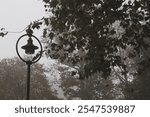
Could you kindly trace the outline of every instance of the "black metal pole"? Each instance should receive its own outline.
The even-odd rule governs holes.
[[[26,96],[26,100],[29,100],[30,98],[30,68],[32,64],[38,62],[42,56],[43,51],[42,46],[42,45],[39,39],[33,35],[31,34],[34,32],[30,32],[33,30],[27,30],[27,34],[25,34],[20,37],[19,38],[16,43],[16,50],[17,54],[21,60],[27,64],[27,78],[26,93],[27,93]],[[31,61],[27,61],[23,58],[25,57],[22,57],[19,53],[19,49],[18,51],[19,47],[18,44],[19,46],[19,41],[24,37],[27,36],[30,38],[33,37],[38,42],[40,46],[40,52],[35,55],[39,55],[34,57],[36,58],[33,57]],[[34,50],[36,49],[34,45],[30,46],[32,47],[25,48],[25,52],[27,55],[30,54],[34,54]],[[22,47],[24,46],[20,47],[23,49]],[[28,42],[27,44],[29,45]]]
[[[27,62],[27,95],[26,99],[29,100],[30,98],[30,70],[31,62]]]

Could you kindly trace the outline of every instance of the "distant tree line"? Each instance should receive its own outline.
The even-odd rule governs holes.
[[[14,59],[4,59],[0,61],[0,99],[5,100],[19,100],[26,99],[26,93],[27,75],[27,71],[26,64],[25,64],[17,58],[12,58]],[[53,91],[51,89],[44,73],[45,70],[43,69],[42,65],[38,64],[32,66],[31,74],[31,78],[30,99],[35,99],[33,100],[39,99],[37,100],[44,99],[57,99],[57,97],[53,95]]]

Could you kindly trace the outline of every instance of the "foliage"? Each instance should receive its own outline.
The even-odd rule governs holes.
[[[115,99],[115,95],[116,97],[114,90],[114,86],[112,82],[112,79],[104,79],[102,78],[100,73],[97,73],[93,75],[88,79],[82,80],[78,80],[78,77],[80,76],[72,76],[73,71],[75,71],[67,67],[65,68],[63,68],[65,67],[61,68],[61,82],[60,86],[63,90],[64,94],[67,100],[68,99],[76,99],[89,100],[108,99]]]
[[[6,32],[5,29],[6,28],[1,28],[0,31],[0,36],[3,37],[8,34],[7,30]]]
[[[43,33],[43,37],[45,38],[46,42],[47,55],[54,59],[58,59],[62,62],[66,63],[70,63],[74,66],[78,66],[80,74],[81,79],[87,78],[93,74],[98,72],[102,72],[103,77],[107,78],[110,74],[112,70],[111,67],[113,66],[117,66],[122,68],[124,72],[128,72],[124,63],[124,59],[131,57],[132,59],[137,54],[141,55],[141,50],[149,48],[149,43],[145,42],[145,38],[149,38],[149,1],[147,0],[142,1],[142,0],[136,1],[131,2],[130,0],[127,2],[123,0],[63,0],[43,0],[46,4],[45,6],[47,10],[52,15],[44,21],[47,26]],[[121,59],[121,56],[118,55],[118,47],[125,50],[128,46],[133,46],[133,51],[125,58]],[[121,35],[116,29],[114,25],[117,21],[118,22],[123,31],[122,31]],[[80,65],[81,61],[85,64],[82,66]]]
[[[58,59],[62,62],[73,65],[77,65],[79,70],[81,79],[87,78],[91,75],[97,72],[102,72],[105,78],[109,76],[111,72],[111,66],[116,66],[121,67],[126,73],[126,66],[124,63],[124,59],[128,58],[134,58],[137,54],[141,55],[143,51],[149,48],[149,39],[150,19],[150,15],[149,0],[108,0],[61,0],[43,0],[45,9],[50,15],[50,17],[41,19],[33,22],[29,25],[33,29],[39,29],[43,22],[43,20],[46,27],[43,31],[43,35],[45,43],[46,54],[52,58]],[[133,51],[129,53],[129,55],[122,60],[118,54],[118,48],[126,49],[129,45],[133,47]],[[122,28],[122,33],[115,29],[118,27]],[[7,33],[1,32],[0,35],[1,37],[8,33],[5,31]],[[80,61],[84,61],[84,65],[80,66]],[[119,25],[117,27],[114,25],[117,21]],[[0,30],[3,31],[3,28]]]
[[[145,95],[149,96],[147,92],[149,88],[148,77],[143,75],[149,74],[146,72],[149,68],[150,62],[149,63],[150,58],[149,54],[150,50],[149,47],[150,43],[149,39],[150,35],[150,1],[148,0],[91,0],[43,0],[46,4],[45,6],[47,11],[50,13],[50,18],[47,18],[46,22],[47,27],[44,31],[43,36],[46,41],[47,48],[47,55],[53,58],[58,58],[60,61],[68,64],[70,62],[73,66],[77,66],[79,73],[81,79],[85,79],[98,72],[103,72],[103,77],[107,77],[110,75],[115,79],[119,79],[121,88],[125,99],[135,99],[134,95],[138,95],[138,93],[142,93],[138,97],[144,95],[144,96],[137,99],[146,99]],[[125,55],[121,54],[125,51]]]
[[[148,93],[145,92],[149,89],[148,78],[148,72],[145,72],[149,69],[150,61],[150,55],[149,57],[150,48],[149,47],[150,43],[149,39],[150,35],[150,0],[43,0],[45,9],[49,13],[49,17],[38,20],[30,24],[31,29],[39,29],[44,20],[45,29],[43,31],[43,41],[45,44],[46,55],[54,59],[57,59],[64,63],[73,67],[76,69],[80,79],[87,79],[83,82],[89,81],[90,76],[95,84],[94,80],[98,81],[97,77],[91,77],[98,73],[102,73],[101,77],[107,78],[108,77],[118,78],[120,81],[120,85],[123,90],[123,93],[126,99],[131,99],[135,98],[134,95],[137,95],[139,91],[141,96]],[[0,34],[0,36],[4,37],[7,33],[2,27]],[[145,93],[142,91],[140,87],[143,87]],[[147,88],[147,89],[144,88],[146,83]],[[147,76],[144,76],[143,73],[147,74]],[[125,51],[125,55],[121,54]],[[139,98],[137,99],[144,99],[143,97]],[[71,74],[75,76],[75,73]]]
[[[26,73],[26,65],[22,62],[16,58],[12,59],[4,59],[0,61],[0,95],[0,99],[21,99],[26,99],[26,82],[27,78]],[[58,99],[53,95],[47,80],[44,74],[44,71],[41,65],[37,64],[35,65],[33,65],[32,68],[33,69],[31,75],[31,87],[30,91],[31,91],[30,95],[31,99]]]
[[[141,100],[149,100],[150,98],[149,89],[150,91],[150,81],[149,77],[150,79],[150,75],[149,71],[150,67],[148,68],[139,76],[135,79],[134,78],[133,84],[134,82],[133,87],[134,85],[134,91],[132,97],[132,99]]]
[[[121,23],[127,24],[124,27],[126,32],[121,39],[128,43],[127,44],[132,46],[133,49],[129,53],[128,57],[133,59],[136,64],[137,69],[136,70],[136,75],[133,80],[133,81],[130,86],[130,91],[132,91],[132,94],[129,99],[150,99],[149,95],[148,94],[148,90],[150,89],[149,77],[149,73],[148,73],[150,65],[150,58],[149,54],[150,50],[149,46],[150,42],[149,40],[150,38],[150,33],[149,35],[150,29],[150,1],[148,0],[136,0],[132,3],[130,3],[130,7],[128,9],[129,14],[129,18],[125,20],[125,23],[123,22]],[[127,40],[129,41],[126,41]]]
[[[149,91],[150,89],[150,78],[149,80],[150,76],[150,72],[149,74],[150,67],[149,54],[150,50],[149,50],[141,55],[143,55],[142,59],[143,57],[145,61],[144,61],[140,59],[140,61],[142,61],[139,67],[138,72],[139,74],[134,78],[133,83],[134,91],[132,97],[132,99],[139,99],[137,100],[142,99],[146,100],[145,99],[147,100],[150,99]]]

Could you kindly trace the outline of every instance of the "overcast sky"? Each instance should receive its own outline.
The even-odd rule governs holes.
[[[5,31],[16,32],[23,30],[24,28],[30,24],[30,22],[34,21],[43,17],[45,14],[44,8],[42,0],[0,0],[0,28],[4,28],[7,30]],[[17,39],[22,35],[26,32],[25,31],[22,33],[10,33],[6,36],[4,38],[0,37],[0,59],[5,58],[17,56],[15,48]],[[36,32],[36,36],[40,36],[40,33],[42,32]]]

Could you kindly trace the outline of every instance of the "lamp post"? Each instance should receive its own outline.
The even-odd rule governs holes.
[[[21,60],[27,64],[27,81],[26,94],[27,92],[26,96],[26,99],[29,100],[30,98],[30,66],[35,63],[39,61],[42,56],[43,48],[42,50],[42,45],[38,38],[33,35],[32,36],[33,32],[30,28],[30,27],[25,31],[28,32],[20,37],[19,38],[17,41],[16,46],[16,50],[17,54]],[[26,60],[20,55],[19,50],[20,49],[21,49],[25,50],[25,54],[28,56],[29,55],[34,55],[30,60]],[[21,39],[23,39],[23,37],[28,37],[27,44],[22,46],[21,47],[21,48],[18,47],[20,46],[18,46]],[[33,39],[37,41],[39,45],[39,47],[33,44]],[[41,50],[39,52],[35,54],[35,50],[36,50],[39,49]]]

